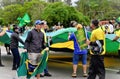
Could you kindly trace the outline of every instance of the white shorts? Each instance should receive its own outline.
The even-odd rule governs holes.
[[[36,65],[37,65],[40,60],[41,60],[42,56],[42,54],[40,53],[28,53],[28,59],[30,60],[31,64]]]

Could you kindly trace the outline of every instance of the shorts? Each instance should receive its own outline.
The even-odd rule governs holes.
[[[6,44],[5,42],[4,46],[6,47],[10,47],[10,44]]]
[[[87,64],[87,54],[88,53],[84,54],[73,54],[73,64],[76,65],[78,64],[80,56],[81,58],[82,56],[82,64],[85,65]],[[87,49],[86,51],[87,52]]]
[[[28,53],[28,58],[30,61],[32,65],[37,65],[41,59],[42,58],[42,54],[38,53]]]

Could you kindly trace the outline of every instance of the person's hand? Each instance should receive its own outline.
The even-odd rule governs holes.
[[[23,49],[23,52],[27,52],[27,49]]]
[[[0,31],[0,36],[2,36],[7,32],[3,31],[1,33]]]
[[[90,43],[90,42],[87,38],[86,40],[86,44],[89,45]]]
[[[49,48],[47,47],[46,46],[45,51],[49,51]]]

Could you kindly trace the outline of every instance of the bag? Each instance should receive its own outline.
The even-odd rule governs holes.
[[[93,45],[90,46],[90,48],[93,54],[96,55],[100,55],[102,53],[103,49],[102,45],[99,40],[98,40],[94,42]]]

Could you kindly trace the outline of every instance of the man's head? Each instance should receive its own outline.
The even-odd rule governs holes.
[[[40,20],[36,20],[35,23],[35,28],[39,30],[40,29],[43,27],[44,23]]]
[[[19,28],[16,26],[14,26],[13,29],[13,31],[19,33]]]
[[[47,21],[43,20],[42,23],[43,21],[43,27],[41,28],[45,29],[48,29]]]
[[[120,29],[120,23],[118,23],[116,28],[119,29]]]
[[[78,24],[76,21],[71,21],[70,24],[73,28],[74,27]]]
[[[11,29],[9,23],[7,26],[8,30],[10,30]]]
[[[109,24],[112,24],[112,21],[110,19]]]
[[[77,29],[81,29],[83,26],[75,21],[71,21],[71,26],[77,28]]]
[[[97,20],[92,20],[90,27],[93,29],[98,28],[99,21]]]

